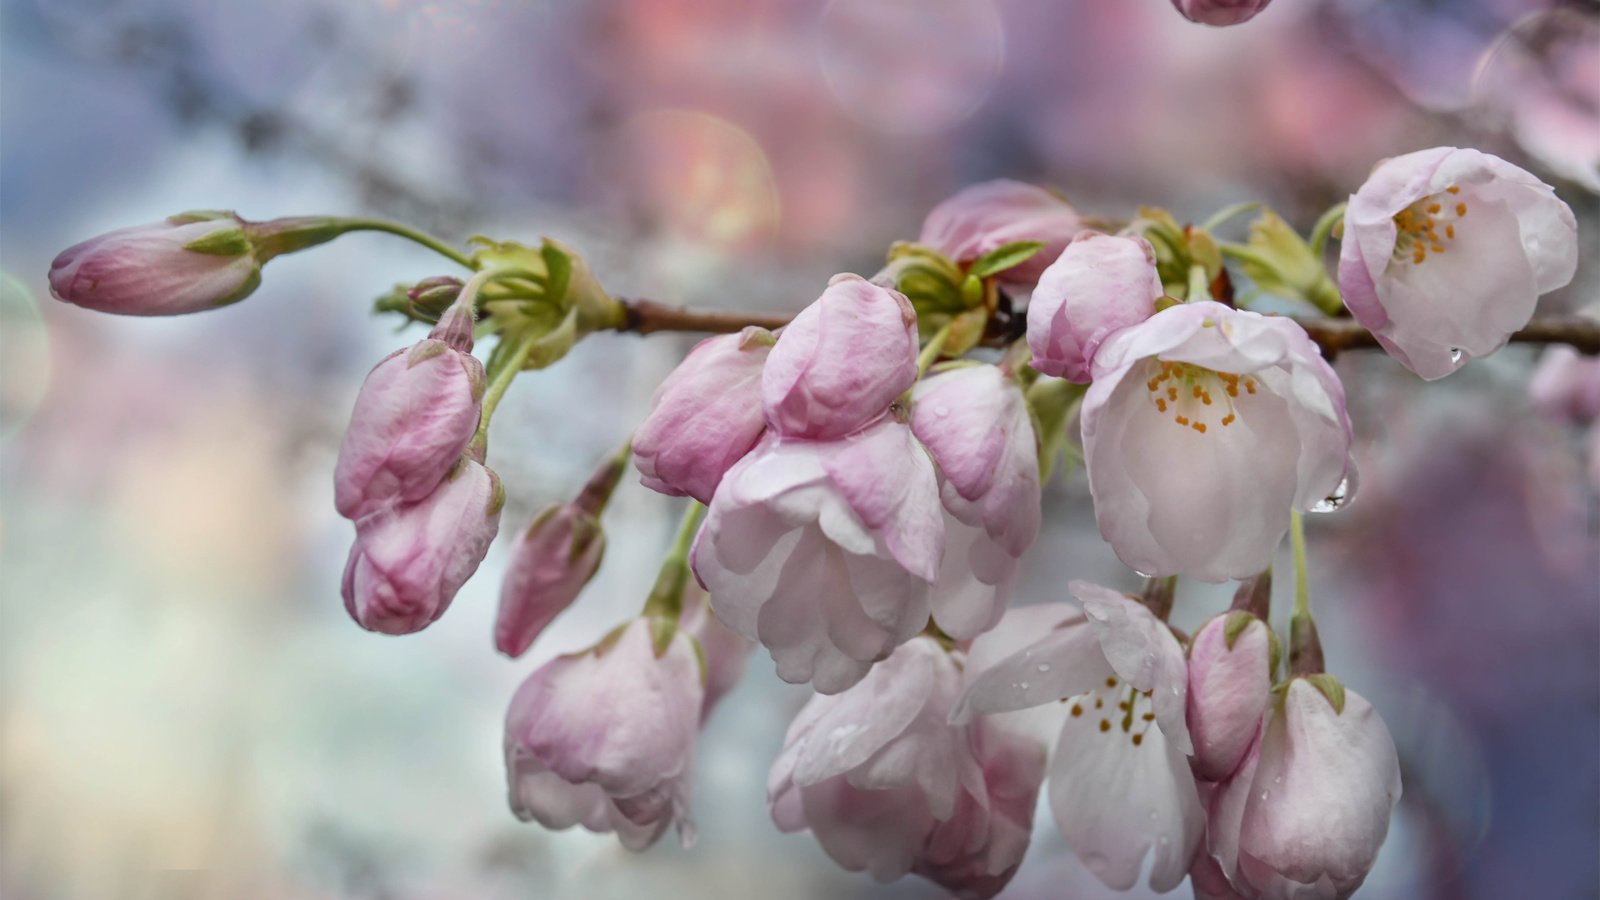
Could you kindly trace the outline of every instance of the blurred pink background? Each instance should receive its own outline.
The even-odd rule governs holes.
[[[193,208],[233,208],[250,218],[311,213],[391,215],[449,236],[558,237],[580,250],[612,292],[712,307],[797,311],[837,271],[875,272],[890,241],[915,237],[926,209],[965,183],[1004,175],[1056,185],[1081,209],[1114,216],[1156,204],[1194,221],[1235,200],[1265,199],[1301,228],[1354,189],[1376,159],[1435,144],[1475,145],[1540,173],[1578,212],[1584,257],[1575,283],[1544,301],[1549,312],[1592,310],[1600,291],[1600,3],[1520,0],[1280,0],[1249,25],[1220,31],[1186,23],[1165,0],[602,0],[586,3],[497,0],[3,0],[0,10],[0,891],[7,900],[205,898],[934,897],[920,880],[882,887],[834,868],[809,836],[781,836],[766,818],[765,772],[805,691],[779,682],[763,654],[714,718],[698,753],[699,846],[630,856],[612,838],[519,825],[504,805],[499,720],[515,684],[548,657],[585,646],[642,603],[677,507],[630,482],[617,493],[603,573],[523,661],[494,654],[490,627],[505,547],[499,545],[441,622],[404,640],[364,633],[347,619],[336,591],[349,528],[333,511],[331,472],[340,431],[366,369],[415,335],[367,314],[374,295],[451,266],[397,240],[364,234],[268,266],[263,288],[244,305],[187,319],[109,319],[49,299],[44,278],[55,252],[91,234]],[[1338,363],[1350,394],[1363,484],[1349,509],[1310,522],[1313,588],[1333,671],[1375,703],[1400,743],[1407,792],[1364,898],[1600,897],[1600,503],[1585,481],[1576,431],[1538,418],[1524,396],[1535,352],[1516,346],[1442,383],[1423,384],[1380,354],[1349,354]],[[626,435],[691,338],[597,335],[554,369],[519,379],[503,404],[490,454],[510,493],[503,534],[577,487],[592,463]],[[1043,543],[1024,564],[1023,602],[1062,598],[1067,578],[1135,584],[1097,536],[1080,470],[1049,486]],[[1072,856],[1042,809],[1030,857],[1005,898],[1108,896]],[[1225,606],[1230,589],[1184,584],[1177,623],[1188,627]]]

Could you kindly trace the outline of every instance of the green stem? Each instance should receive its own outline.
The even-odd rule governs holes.
[[[1296,510],[1291,512],[1290,534],[1295,566],[1295,594],[1294,615],[1310,617],[1305,538],[1302,513]]]
[[[1320,262],[1322,258],[1325,246],[1335,227],[1343,221],[1347,205],[1344,201],[1328,209],[1317,221],[1310,236],[1309,243],[1313,253]]]
[[[924,374],[939,356],[948,340],[954,322],[952,321],[940,328],[929,340],[920,353],[917,360],[917,369],[919,377]]]
[[[1224,257],[1241,261],[1250,262],[1268,269],[1277,269],[1274,264],[1247,245],[1235,243],[1223,243],[1219,242],[1218,247]]]
[[[689,576],[688,565],[688,556],[706,509],[704,505],[696,501],[691,501],[682,518],[672,546],[662,562],[655,585],[646,601],[643,614],[675,622],[681,614],[684,590]]]
[[[493,362],[497,364],[489,375],[490,379],[483,399],[479,428],[471,445],[482,448],[486,446],[489,425],[495,410],[504,394],[514,379],[522,370],[523,366],[537,339],[532,334],[521,338],[508,353],[500,353],[498,346]]]
[[[1210,299],[1209,282],[1204,264],[1195,263],[1190,266],[1188,276],[1188,290],[1186,302],[1195,302],[1205,299]]]
[[[472,258],[439,239],[420,231],[401,224],[381,219],[338,219],[338,223],[343,232],[364,231],[372,231],[386,233],[404,238],[434,251],[469,269],[476,269],[477,265]]]
[[[1219,210],[1204,222],[1201,228],[1206,231],[1212,231],[1228,220],[1240,214],[1260,208],[1262,203],[1255,201],[1247,201],[1234,204]]]

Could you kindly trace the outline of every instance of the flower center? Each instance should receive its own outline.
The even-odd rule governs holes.
[[[1418,265],[1426,261],[1428,254],[1444,254],[1449,244],[1455,240],[1457,223],[1467,215],[1468,204],[1459,198],[1460,187],[1453,185],[1442,192],[1425,197],[1398,213],[1393,218],[1398,230],[1393,258],[1402,260],[1409,256],[1412,263]]]
[[[1119,735],[1125,736],[1135,748],[1142,745],[1155,717],[1152,711],[1151,692],[1141,692],[1129,686],[1127,699],[1116,704],[1116,708],[1121,711],[1121,715],[1105,712],[1103,694],[1116,694],[1119,681],[1115,678],[1107,678],[1105,688],[1064,701],[1071,703],[1070,716],[1080,717],[1085,714],[1091,699],[1093,709],[1101,711],[1098,732],[1115,737]]]
[[[1227,427],[1237,419],[1238,412],[1233,402],[1243,392],[1252,395],[1258,391],[1258,383],[1252,376],[1215,371],[1190,364],[1159,361],[1159,369],[1145,382],[1149,399],[1159,412],[1181,427],[1189,428],[1203,435],[1213,426]]]

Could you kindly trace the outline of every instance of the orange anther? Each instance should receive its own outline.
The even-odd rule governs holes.
[[[1193,429],[1202,434],[1206,432],[1207,428],[1206,424],[1201,422],[1197,422],[1192,425]]]
[[[1467,211],[1467,205],[1463,202],[1458,202],[1456,206],[1456,213],[1458,217],[1464,217]]]
[[[1225,427],[1231,424],[1235,419],[1235,415],[1230,413],[1221,420],[1221,424]]]
[[[1440,204],[1434,203],[1429,206],[1427,210],[1429,214],[1438,214],[1442,208]]]
[[[1461,189],[1457,186],[1453,185],[1447,188],[1448,193],[1453,194],[1459,194]]]
[[[1158,409],[1161,413],[1167,411],[1167,401],[1163,399],[1158,398],[1156,401]]]
[[[1181,426],[1189,425],[1189,418],[1180,415],[1175,417],[1175,422]]]
[[[1444,246],[1439,243],[1434,243],[1429,246],[1431,250],[1436,253],[1440,253],[1444,252]]]
[[[1252,395],[1256,393],[1256,387],[1254,381],[1247,381],[1246,384],[1247,392]]]
[[[1447,238],[1454,240],[1455,236],[1453,225],[1446,225],[1446,234]]]
[[[1177,391],[1176,387],[1169,387],[1167,391],[1169,399],[1176,401],[1177,399]]]

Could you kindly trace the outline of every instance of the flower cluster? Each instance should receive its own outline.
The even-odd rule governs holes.
[[[783,832],[809,831],[836,863],[885,881],[916,873],[963,897],[990,898],[1008,884],[1026,853],[1041,793],[1069,846],[1108,888],[1170,890],[1189,877],[1198,897],[1347,897],[1363,883],[1384,841],[1401,788],[1396,745],[1374,707],[1327,672],[1304,584],[1303,512],[1336,510],[1355,493],[1352,432],[1343,385],[1306,320],[1242,308],[1228,262],[1255,288],[1334,316],[1345,308],[1398,363],[1431,380],[1498,349],[1529,321],[1539,297],[1572,279],[1578,252],[1573,214],[1548,186],[1507,162],[1474,150],[1435,148],[1386,161],[1306,238],[1265,209],[1240,245],[1215,235],[1231,211],[1198,228],[1151,208],[1125,224],[1083,215],[1054,192],[1006,180],[973,186],[939,205],[872,279],[840,274],[788,323],[720,320],[658,388],[646,419],[573,497],[539,511],[511,546],[493,642],[506,657],[519,658],[580,595],[604,560],[603,515],[631,460],[645,488],[687,500],[685,518],[640,612],[592,646],[538,666],[511,700],[503,739],[510,805],[519,819],[615,834],[626,848],[643,851],[673,826],[690,843],[695,752],[706,716],[739,679],[752,646],[764,646],[780,678],[815,690],[792,724],[769,778],[770,815]],[[490,419],[507,386],[522,371],[551,365],[592,330],[647,331],[641,306],[610,299],[578,256],[551,240],[535,248],[483,240],[475,255],[447,254],[475,270],[470,280],[433,277],[379,299],[379,309],[433,325],[428,337],[379,361],[360,390],[336,466],[334,504],[357,531],[342,581],[346,609],[363,628],[395,635],[418,631],[442,615],[496,538],[505,491],[486,462]],[[57,297],[95,310],[148,315],[196,311],[237,300],[254,289],[266,260],[372,224],[331,218],[252,223],[225,213],[195,213],[86,242],[61,254],[50,276]],[[1012,607],[1020,572],[1041,531],[1043,486],[1068,447],[1083,467],[1097,525],[1114,555],[1148,581],[1141,597],[1074,580],[1065,598]],[[1600,420],[1600,368],[1561,349],[1550,351],[1530,390],[1541,409],[1566,422]],[[1234,606],[1186,636],[1168,625],[1178,578],[1241,583]],[[1284,666],[1270,612],[1271,562],[1290,533],[1299,582]],[[1188,18],[1218,26],[1246,21],[1267,3],[1174,1]],[[1342,240],[1336,279],[1322,262],[1327,240]],[[487,367],[473,355],[474,340],[497,336]]]

